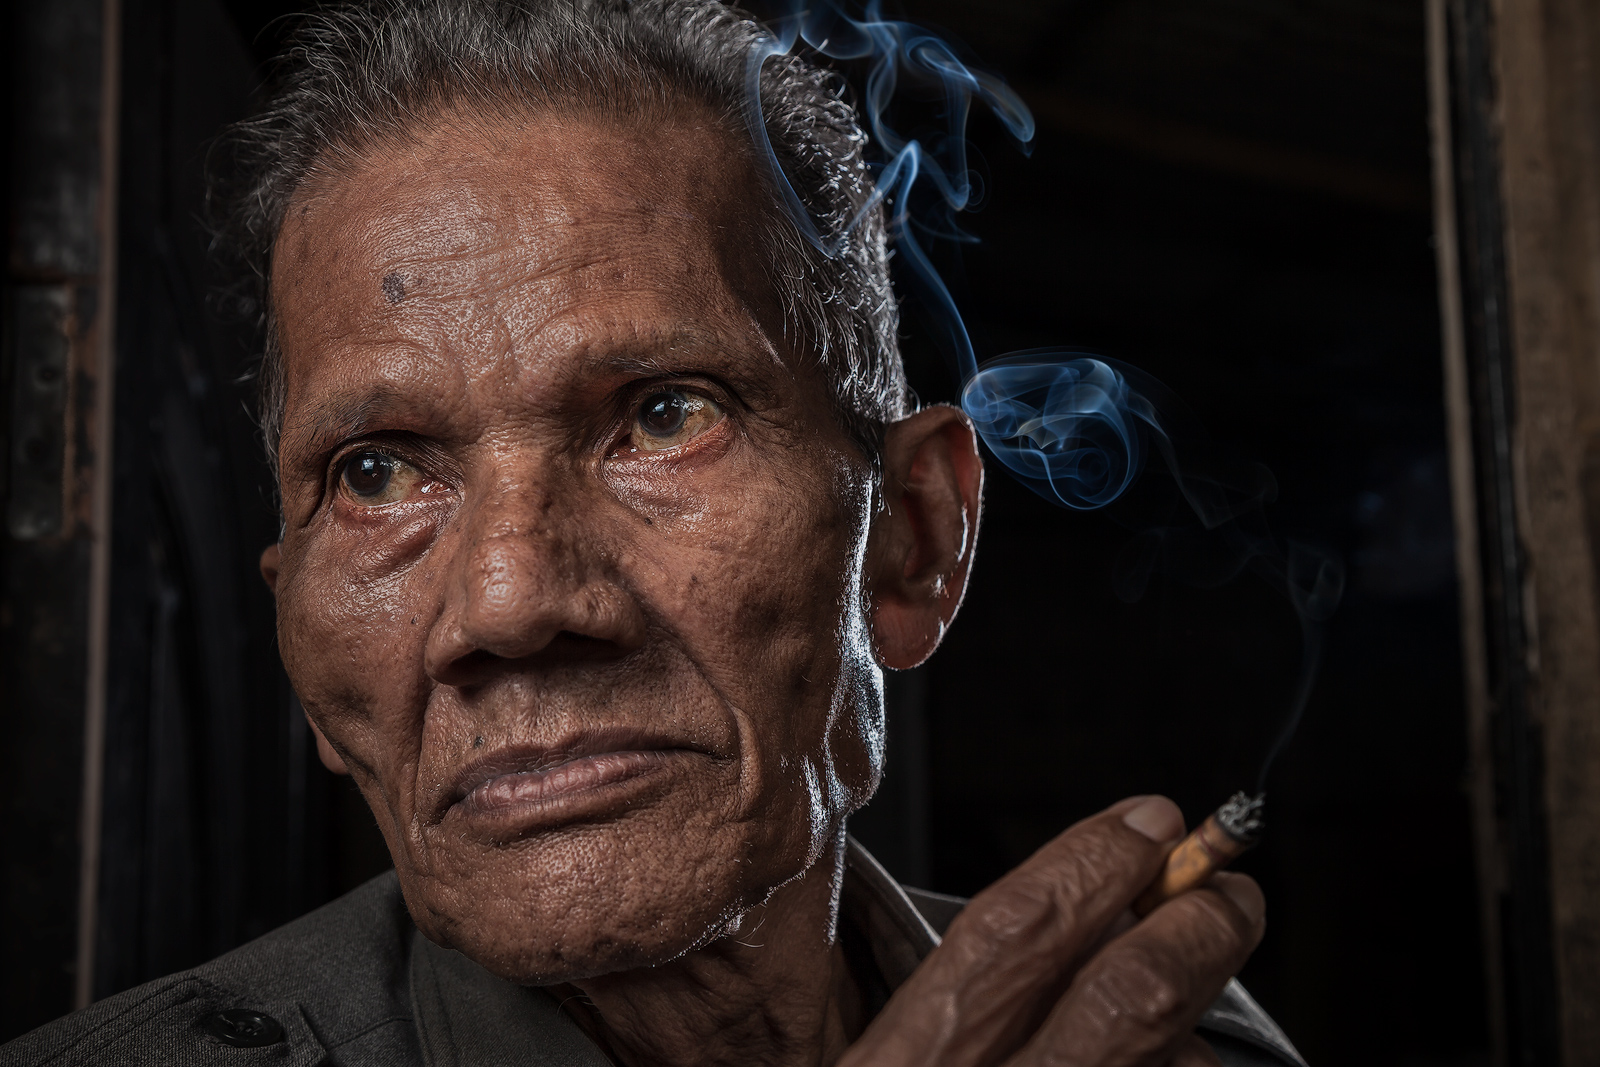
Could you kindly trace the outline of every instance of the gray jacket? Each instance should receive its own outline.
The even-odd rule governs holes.
[[[159,1065],[173,1067],[201,1064],[362,1067],[608,1067],[610,1061],[544,990],[514,985],[421,936],[410,921],[395,875],[390,871],[328,905],[211,962],[121,993],[34,1031],[0,1048],[0,1065]],[[900,886],[860,845],[850,842],[840,916],[840,941],[869,998],[885,999],[933,948],[964,901]],[[1281,1030],[1234,981],[1200,1023],[1201,1033],[1228,1067],[1305,1067]]]

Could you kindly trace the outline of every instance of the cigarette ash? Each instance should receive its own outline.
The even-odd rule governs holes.
[[[1154,573],[1205,588],[1224,584],[1248,569],[1284,593],[1300,621],[1303,638],[1300,672],[1287,714],[1261,766],[1255,792],[1262,792],[1269,770],[1298,727],[1315,681],[1325,624],[1343,595],[1344,569],[1338,555],[1307,543],[1276,538],[1266,524],[1262,508],[1276,496],[1276,482],[1264,466],[1221,458],[1180,402],[1153,378],[1113,359],[1069,349],[1042,349],[1006,354],[979,364],[959,309],[923,245],[923,237],[970,243],[955,217],[973,203],[974,182],[967,164],[966,122],[976,103],[990,111],[1026,153],[1036,130],[1029,108],[1000,78],[962,59],[956,46],[924,27],[883,17],[881,0],[869,0],[855,18],[833,0],[802,8],[800,0],[779,0],[785,6],[748,58],[745,119],[761,157],[798,231],[814,246],[832,258],[867,211],[887,206],[890,236],[909,289],[928,314],[935,340],[961,383],[961,403],[988,449],[1013,476],[1053,503],[1075,510],[1107,509],[1122,499],[1155,452],[1188,517],[1110,512],[1137,534],[1118,566],[1117,593],[1129,602],[1140,598]],[[767,134],[759,92],[763,63],[801,48],[866,70],[858,106],[875,152],[876,197],[842,234],[826,240],[784,173]],[[941,128],[924,136],[909,136],[889,122],[890,107],[903,85],[942,97]],[[1240,816],[1259,830],[1260,796]]]
[[[1256,843],[1264,829],[1264,794],[1249,795],[1241,791],[1236,793],[1213,814],[1216,822],[1230,837],[1247,846]]]

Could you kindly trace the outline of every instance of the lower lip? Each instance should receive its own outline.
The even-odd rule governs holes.
[[[662,769],[679,752],[654,750],[616,752],[577,758],[547,770],[508,773],[481,784],[456,804],[468,816],[504,816],[573,801],[578,797],[642,778]]]

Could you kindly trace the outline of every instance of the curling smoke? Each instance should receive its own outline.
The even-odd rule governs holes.
[[[801,41],[821,55],[840,61],[865,61],[868,69],[860,110],[875,149],[885,157],[876,164],[876,195],[845,232],[882,203],[888,203],[890,235],[918,296],[930,310],[938,343],[964,383],[979,373],[971,342],[951,295],[918,239],[918,232],[961,238],[953,217],[971,204],[973,187],[967,160],[966,122],[975,101],[989,109],[1025,151],[1036,129],[1030,112],[1018,95],[994,75],[971,69],[959,59],[949,43],[912,23],[882,18],[880,0],[869,0],[860,19],[850,18],[826,0],[820,7],[794,11],[771,22],[772,33],[753,48],[747,63],[745,120],[767,169],[798,229],[811,244],[830,257],[840,252],[846,234],[825,240],[772,152],[760,100],[760,74],[766,59],[792,51]],[[888,122],[888,111],[902,80],[942,91],[944,130],[926,139],[906,137]],[[916,219],[911,212],[913,193],[928,192]]]
[[[1130,388],[1124,376],[1105,361],[1043,350],[1000,357],[967,379],[960,403],[993,453],[1014,475],[1048,498],[1074,509],[1097,509],[1114,501],[1133,483],[1143,463],[1145,431],[1161,432],[1156,413],[1147,399]]]
[[[1118,595],[1136,600],[1158,565],[1164,573],[1200,585],[1220,585],[1250,568],[1285,593],[1300,620],[1304,639],[1301,669],[1290,710],[1260,769],[1261,782],[1297,727],[1314,683],[1325,622],[1337,606],[1343,587],[1343,567],[1333,554],[1294,542],[1283,546],[1267,531],[1260,508],[1275,495],[1275,484],[1264,466],[1211,461],[1202,435],[1158,382],[1116,361],[1065,350],[1036,350],[1006,355],[979,365],[957,304],[922,246],[919,234],[966,240],[954,217],[972,204],[973,184],[967,161],[966,123],[975,103],[988,108],[1025,152],[1036,129],[1030,112],[1018,95],[995,76],[963,64],[951,45],[923,27],[882,17],[881,0],[868,0],[859,19],[847,16],[829,0],[814,8],[793,8],[770,23],[771,33],[752,50],[747,67],[746,122],[772,180],[801,235],[827,256],[838,255],[846,235],[824,238],[772,152],[759,96],[762,64],[803,44],[830,59],[866,63],[867,73],[859,108],[878,153],[875,197],[861,215],[887,203],[890,235],[910,286],[929,314],[937,342],[961,381],[961,404],[988,449],[1014,476],[1051,501],[1076,510],[1100,509],[1118,500],[1137,479],[1150,451],[1157,453],[1197,525],[1141,522],[1132,557],[1119,569]],[[943,130],[928,138],[910,138],[892,127],[887,116],[901,80],[941,91]]]

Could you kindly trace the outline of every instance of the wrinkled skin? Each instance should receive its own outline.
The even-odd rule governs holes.
[[[447,115],[326,169],[298,194],[278,239],[272,281],[288,378],[281,456],[285,535],[261,562],[278,600],[280,651],[331,769],[354,775],[390,846],[409,909],[423,933],[519,983],[575,983],[594,1005],[580,1019],[617,1060],[629,1063],[835,1063],[867,1026],[832,932],[844,819],[875,790],[884,753],[880,666],[910,667],[930,654],[959,605],[975,543],[982,472],[970,426],[951,408],[928,408],[889,428],[883,490],[875,492],[867,460],[834,418],[824,380],[786,322],[751,238],[757,177],[737,139],[693,113],[632,125],[550,113],[516,121]],[[984,1062],[1024,1046],[1046,1008],[1157,867],[1182,824],[1169,802],[1155,800],[1157,833],[1116,811],[1068,832],[1059,858],[973,913],[848,1054],[861,1062]],[[1260,935],[1254,885],[1235,885],[1238,902],[1213,891],[1159,910],[1076,971],[1091,975],[1121,943],[1167,924],[1173,990],[1139,1033],[1143,1058],[1091,1062],[1202,1062],[1187,1029]],[[1009,1023],[939,1047],[913,1040],[935,1010],[967,1034],[949,987],[971,988],[984,973],[1034,1006]],[[1028,914],[1070,942],[1006,979],[995,948]],[[1045,892],[1064,864],[1104,884],[1089,906]],[[1085,1017],[1104,1023],[1103,982]]]
[[[303,195],[280,238],[275,278],[290,387],[281,454],[286,528],[277,583],[282,654],[306,709],[372,802],[421,929],[522,982],[581,977],[663,960],[701,941],[817,860],[843,814],[871,794],[882,759],[880,700],[858,577],[873,506],[866,464],[831,418],[820,380],[794,371],[772,342],[782,329],[747,245],[724,249],[710,235],[743,223],[740,204],[706,167],[707,143],[687,132],[667,162],[624,135],[597,153],[589,129],[555,125],[530,130],[521,151],[487,154],[450,138],[375,156],[355,175]],[[477,812],[461,802],[459,776],[484,758],[540,762],[579,750],[652,752],[644,773],[545,803]],[[631,442],[633,407],[662,384],[701,391],[724,412],[715,425],[671,449],[637,451]],[[349,453],[391,453],[419,473],[400,499],[376,506],[340,489],[339,466]],[[563,159],[528,182],[525,159]]]

